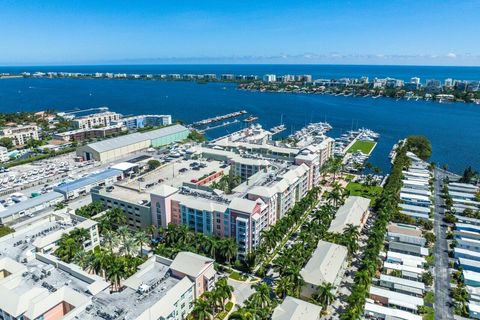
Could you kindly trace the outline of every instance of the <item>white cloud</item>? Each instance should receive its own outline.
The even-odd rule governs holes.
[[[455,53],[448,53],[447,56],[449,58],[455,59],[457,56]]]

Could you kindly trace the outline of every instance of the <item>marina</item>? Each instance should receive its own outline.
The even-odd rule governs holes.
[[[334,151],[335,155],[343,157],[343,163],[346,170],[350,172],[357,172],[363,168],[377,144],[377,141],[381,135],[369,129],[362,128],[356,131],[352,130],[347,132],[335,140]]]
[[[199,127],[211,124],[212,123],[219,122],[224,120],[241,116],[247,113],[247,111],[246,110],[242,110],[222,115],[213,117],[198,121],[193,123],[191,127]]]
[[[280,133],[286,130],[286,129],[285,125],[282,124],[271,128],[270,131],[273,135],[276,134]]]
[[[451,170],[461,173],[469,164],[480,162],[480,154],[470,151],[480,149],[480,131],[476,130],[480,109],[476,105],[461,103],[434,103],[423,100],[365,99],[324,94],[301,94],[281,95],[235,90],[235,84],[215,83],[200,86],[193,82],[141,81],[101,81],[93,79],[62,79],[27,78],[23,79],[4,79],[0,91],[3,97],[2,108],[3,112],[16,111],[38,111],[43,106],[50,106],[58,111],[73,110],[80,105],[84,108],[102,106],[108,106],[121,114],[131,114],[134,104],[136,114],[171,113],[175,119],[190,123],[216,115],[225,114],[245,109],[249,113],[259,117],[259,123],[266,128],[271,128],[280,124],[281,114],[286,130],[275,135],[282,139],[309,122],[327,121],[334,127],[329,134],[335,138],[352,129],[352,119],[362,127],[369,128],[382,135],[370,158],[371,162],[386,172],[390,167],[389,151],[396,142],[413,133],[427,136],[435,146],[431,160],[441,164],[448,163]],[[421,69],[412,70],[408,67],[399,67],[394,70],[372,66],[360,72],[373,75],[390,74],[396,77],[416,72],[425,78],[457,73],[456,78],[474,77],[466,71],[455,68],[446,70],[435,67],[427,73]],[[275,67],[275,73],[317,73],[325,68],[331,78],[339,77],[340,73],[353,75],[354,67],[335,66],[335,70],[319,66]],[[212,139],[245,127],[241,117],[239,122],[204,132],[207,138]],[[162,66],[148,66],[152,73],[161,73]],[[179,67],[187,73],[195,73],[189,68],[207,68],[199,66]],[[227,66],[209,66],[219,74]],[[228,66],[240,73],[246,67]],[[137,104],[139,95],[146,103]],[[82,71],[80,66],[70,70]],[[42,89],[42,100],[37,96]],[[119,67],[107,67],[119,71]],[[97,93],[89,97],[92,90]],[[204,110],[210,110],[207,117]],[[454,148],[458,152],[450,152]]]

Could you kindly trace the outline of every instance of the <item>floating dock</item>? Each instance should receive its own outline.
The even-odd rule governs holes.
[[[192,127],[197,127],[206,126],[213,123],[236,117],[241,116],[247,113],[247,111],[246,110],[242,110],[240,111],[234,112],[227,114],[209,118],[192,123]]]

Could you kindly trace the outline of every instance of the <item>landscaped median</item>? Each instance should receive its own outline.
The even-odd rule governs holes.
[[[229,278],[237,281],[245,281],[249,279],[238,272],[236,271],[232,271],[234,272],[230,273]]]

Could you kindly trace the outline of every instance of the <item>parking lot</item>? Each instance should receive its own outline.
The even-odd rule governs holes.
[[[165,163],[159,168],[151,172],[150,172],[135,180],[127,181],[126,186],[138,188],[139,184],[142,189],[147,189],[159,183],[165,183],[176,188],[182,186],[184,182],[189,183],[194,183],[211,174],[221,171],[228,175],[229,170],[229,166],[220,161],[208,160],[187,160],[183,158],[180,158],[173,161]]]

